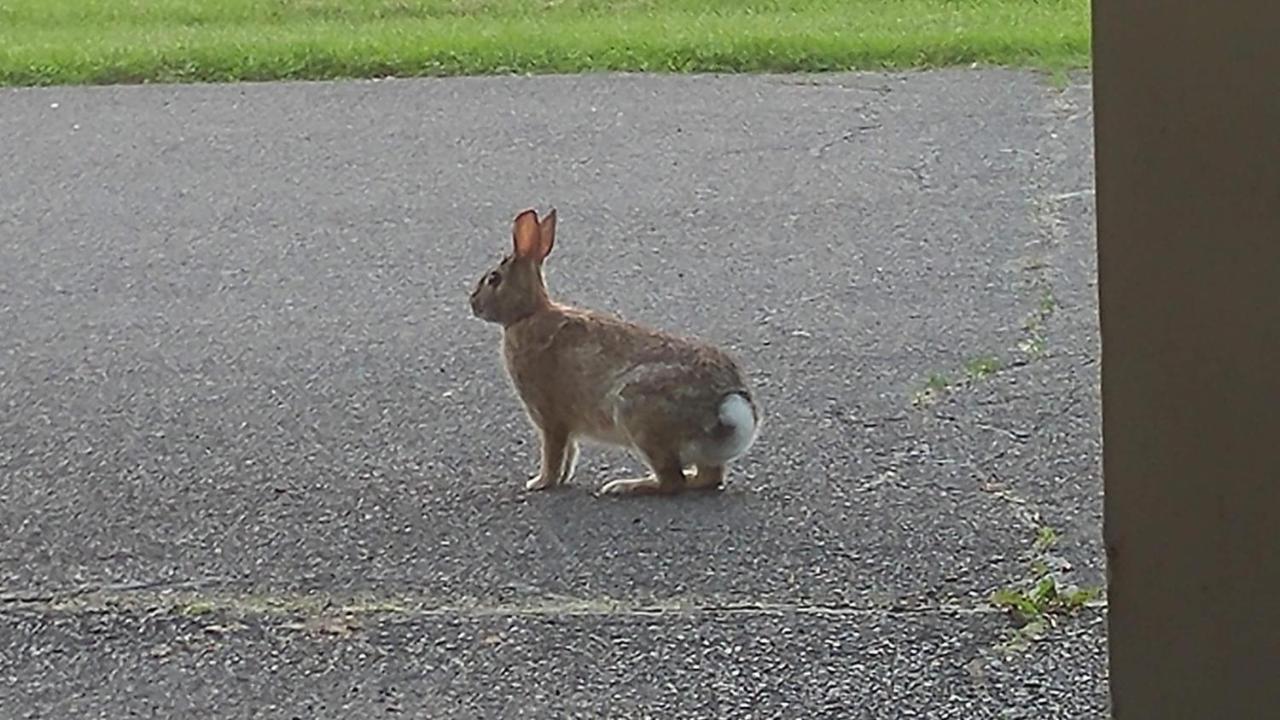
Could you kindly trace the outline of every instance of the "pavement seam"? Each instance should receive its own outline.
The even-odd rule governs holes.
[[[1008,612],[985,601],[966,603],[947,602],[916,605],[873,605],[767,602],[716,603],[678,602],[633,603],[621,600],[566,598],[562,600],[483,604],[433,604],[422,601],[399,602],[395,599],[347,601],[320,595],[283,599],[251,595],[228,595],[212,597],[167,596],[158,597],[141,594],[122,593],[102,595],[78,603],[74,596],[63,596],[48,600],[16,595],[0,596],[0,615],[17,614],[84,615],[138,612],[159,614],[170,613],[198,617],[205,614],[226,613],[250,616],[277,616],[281,617],[343,615],[386,616],[406,618],[565,617],[745,616],[798,615],[828,617],[866,617],[981,616],[1002,615]],[[1106,608],[1105,599],[1086,604],[1089,608]],[[203,608],[197,613],[184,610],[198,605]]]

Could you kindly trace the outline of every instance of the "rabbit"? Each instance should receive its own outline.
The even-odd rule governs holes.
[[[480,278],[470,296],[471,311],[478,319],[502,325],[502,350],[508,376],[541,440],[541,471],[526,483],[527,491],[545,490],[568,482],[574,470],[580,440],[627,448],[639,454],[653,473],[647,478],[613,480],[599,489],[600,495],[669,495],[696,489],[719,489],[725,481],[727,464],[745,454],[755,440],[761,423],[760,409],[739,365],[725,352],[706,343],[627,322],[612,315],[558,303],[548,295],[542,268],[554,245],[557,221],[554,207],[540,221],[535,210],[520,211],[513,224],[514,250]]]

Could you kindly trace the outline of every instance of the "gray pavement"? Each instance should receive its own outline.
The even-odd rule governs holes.
[[[1104,609],[1063,618],[1031,646],[1015,642],[1015,622],[987,602],[993,590],[1027,580],[1038,528],[1054,527],[1068,578],[1085,586],[1103,582],[1090,91],[1007,70],[808,77],[558,77],[0,90],[0,717],[614,717],[1085,718],[1107,714]],[[524,492],[537,447],[499,366],[496,328],[469,317],[468,287],[506,247],[515,210],[557,206],[560,234],[547,279],[560,297],[722,342],[747,366],[767,415],[763,435],[721,493],[674,499],[597,499],[599,485],[640,469],[624,452],[588,448],[571,487],[547,494]],[[986,357],[1000,360],[995,373],[965,381]],[[933,375],[957,385],[933,396],[922,392]]]

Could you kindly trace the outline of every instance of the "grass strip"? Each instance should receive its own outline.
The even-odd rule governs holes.
[[[918,68],[976,64],[1061,70],[1085,66],[1089,63],[1089,0],[465,0],[0,0],[0,85],[25,85],[227,81],[614,71],[669,72],[809,72],[861,69]]]

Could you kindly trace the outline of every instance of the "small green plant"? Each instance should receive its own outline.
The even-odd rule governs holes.
[[[993,593],[992,601],[995,606],[1014,611],[1024,623],[1042,620],[1051,614],[1069,614],[1098,598],[1100,590],[1096,588],[1081,588],[1073,586],[1060,586],[1054,574],[1046,572],[1038,577],[1030,587],[1010,587],[1002,588]]]
[[[966,365],[966,370],[969,376],[975,380],[980,380],[993,374],[1000,369],[1000,362],[997,358],[990,356],[982,356],[970,360]]]
[[[1043,357],[1047,351],[1047,339],[1045,333],[1045,325],[1058,306],[1057,300],[1050,288],[1043,288],[1035,311],[1031,313],[1023,325],[1023,329],[1026,335],[1018,344],[1018,349],[1034,358]]]
[[[1055,311],[1058,306],[1058,301],[1050,288],[1044,288],[1039,302],[1039,313],[1041,319],[1045,319]]]
[[[1037,536],[1033,548],[1038,553],[1042,553],[1046,552],[1057,544],[1058,540],[1058,535],[1056,530],[1049,526],[1041,526],[1037,531]]]
[[[928,377],[924,388],[918,391],[913,395],[912,404],[918,407],[925,406],[931,404],[949,388],[951,384],[949,380],[943,375],[937,373],[933,373]]]
[[[1056,618],[1072,614],[1101,596],[1101,588],[1083,588],[1064,582],[1060,574],[1052,569],[1048,553],[1059,542],[1059,535],[1053,527],[1043,526],[1037,529],[1033,547],[1035,556],[1030,563],[1031,576],[1027,581],[998,589],[991,595],[991,604],[1012,613],[1019,623],[1014,644],[1024,644],[1038,638],[1054,624]]]
[[[1043,334],[1037,328],[1028,330],[1028,337],[1021,341],[1018,346],[1020,350],[1034,358],[1043,357],[1047,351],[1047,342]]]

